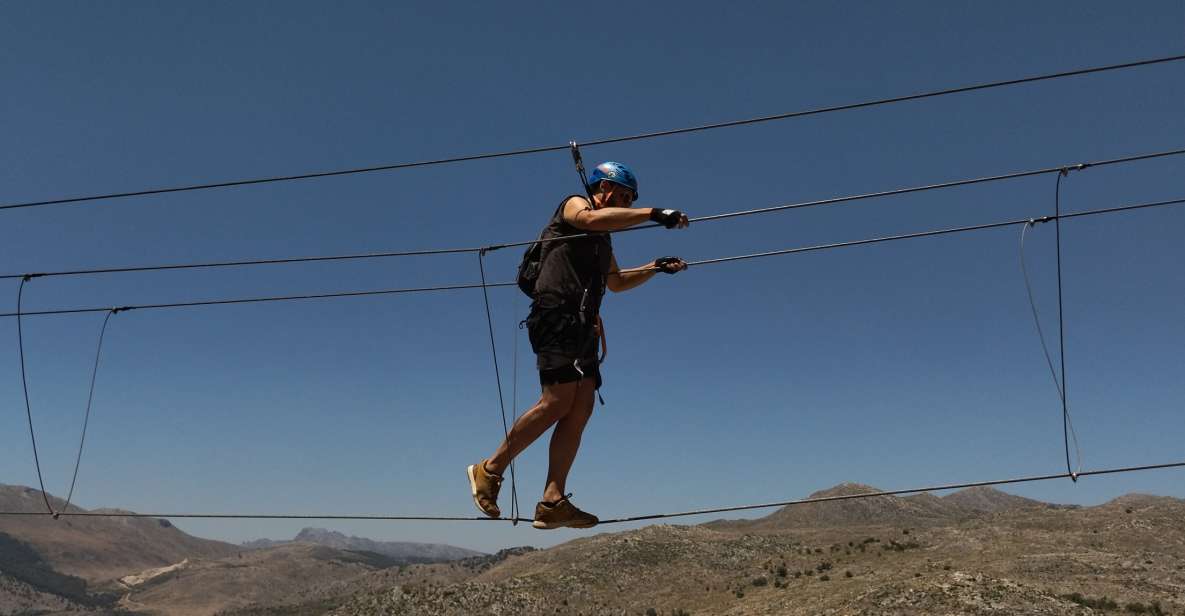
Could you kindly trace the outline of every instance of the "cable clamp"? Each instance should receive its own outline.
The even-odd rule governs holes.
[[[1091,165],[1088,163],[1080,163],[1076,165],[1064,166],[1059,171],[1059,176],[1067,176],[1072,171],[1079,171],[1085,169]]]
[[[27,273],[22,276],[22,279],[27,282],[32,279],[42,277],[46,275],[45,273]]]
[[[499,249],[506,248],[508,244],[496,244],[479,248],[478,251],[479,255],[483,257],[488,253]]]
[[[1042,216],[1044,217],[1030,218],[1026,224],[1031,227],[1036,226],[1034,225],[1047,222],[1058,219],[1056,216]]]
[[[585,169],[583,165],[582,157],[577,142],[573,139],[569,144],[570,149],[573,160],[578,171],[581,175],[583,177],[585,173]]]
[[[121,307],[112,307],[110,310],[112,314],[118,314],[119,312],[123,312],[132,310],[135,308],[132,306],[125,306]]]

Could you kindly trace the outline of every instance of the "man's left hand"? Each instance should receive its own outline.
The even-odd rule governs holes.
[[[654,266],[657,270],[667,274],[674,274],[687,269],[688,265],[685,261],[680,258],[671,256],[657,258],[654,262]]]

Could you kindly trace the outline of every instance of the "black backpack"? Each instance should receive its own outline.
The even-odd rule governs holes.
[[[537,240],[529,245],[524,253],[517,272],[517,283],[521,291],[529,297],[535,300],[535,289],[542,267],[542,263],[546,253],[545,247],[551,242],[542,242]],[[557,214],[559,215],[569,196],[560,205],[540,234],[538,239],[541,240]]]
[[[521,291],[534,300],[536,285],[542,265],[543,251],[543,243],[537,241],[531,243],[525,251],[519,266],[517,276],[517,283]]]

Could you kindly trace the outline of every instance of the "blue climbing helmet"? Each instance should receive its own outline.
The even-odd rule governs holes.
[[[634,200],[638,199],[638,183],[635,175],[629,168],[619,162],[608,161],[600,164],[595,167],[589,180],[589,185],[590,189],[596,187],[600,181],[605,180],[628,188],[632,191]]]

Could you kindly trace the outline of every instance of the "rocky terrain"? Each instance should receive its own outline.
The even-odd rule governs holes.
[[[635,530],[596,534],[545,550],[519,549],[445,563],[406,565],[379,554],[298,542],[214,559],[197,557],[125,576],[117,603],[105,608],[95,602],[102,596],[77,593],[79,580],[30,561],[17,577],[0,565],[0,614],[72,613],[90,608],[150,614],[220,614],[227,616],[330,614],[337,616],[503,614],[745,615],[1050,614],[1185,614],[1185,500],[1132,494],[1096,507],[1054,506],[983,487],[944,496],[882,496],[789,506],[759,520],[710,522],[699,526],[657,525]],[[847,483],[811,496],[820,497],[876,492],[868,486]]]
[[[31,516],[5,516],[0,519],[0,531],[28,546],[54,571],[86,579],[94,582],[111,580],[140,570],[171,565],[186,558],[218,558],[235,554],[243,550],[232,544],[193,537],[177,529],[167,520],[150,518],[62,517],[56,520],[45,515]],[[32,488],[0,484],[0,511],[44,513],[45,507],[42,492]],[[65,511],[65,502],[51,495],[49,499],[57,511]],[[84,512],[88,511],[71,504],[69,512]]]
[[[1185,500],[1131,495],[1094,508],[1054,507],[985,488],[968,494],[919,498],[882,497],[787,507],[764,519],[747,522],[719,522],[701,526],[655,526],[623,533],[599,535],[519,557],[462,581],[423,581],[358,593],[330,613],[340,616],[447,614],[728,614],[735,615],[794,614],[879,615],[902,614],[1185,614]],[[826,496],[871,489],[849,484],[812,496]],[[879,511],[891,524],[873,524]]]

